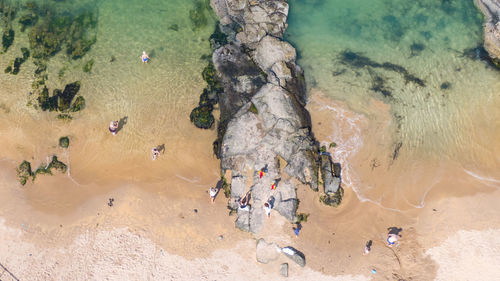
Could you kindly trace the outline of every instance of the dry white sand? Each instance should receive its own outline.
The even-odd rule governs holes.
[[[500,229],[488,229],[490,230],[474,231],[461,230],[447,238],[441,245],[425,251],[431,258],[437,262],[439,266],[435,280],[454,280],[459,281],[464,280],[500,280]]]
[[[41,247],[25,241],[23,231],[5,226],[4,220],[0,218],[0,237],[2,242],[0,246],[0,257],[3,265],[7,268],[20,280],[236,280],[276,280],[284,277],[279,276],[279,264],[275,265],[273,272],[258,264],[254,258],[254,253],[244,252],[239,250],[255,245],[253,240],[246,240],[238,243],[233,250],[216,250],[208,258],[198,258],[191,260],[167,252],[163,250],[150,240],[125,228],[117,228],[109,230],[87,231],[77,236],[72,243],[63,246],[51,247]],[[347,275],[333,277],[324,275],[307,268],[303,269],[289,262],[289,280],[330,280],[334,281],[347,280],[370,280],[366,277]],[[8,280],[9,274],[4,272],[0,278]]]

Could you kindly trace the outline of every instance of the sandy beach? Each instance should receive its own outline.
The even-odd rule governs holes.
[[[346,193],[338,209],[323,205],[319,200],[321,194],[304,185],[298,185],[299,213],[309,214],[299,235],[295,236],[291,223],[273,210],[258,236],[235,229],[235,217],[229,214],[228,201],[221,192],[211,204],[208,191],[221,178],[220,162],[212,152],[217,133],[215,126],[208,130],[197,129],[189,120],[190,111],[198,105],[199,96],[206,85],[200,74],[208,62],[200,56],[211,53],[208,39],[216,19],[208,18],[207,28],[195,31],[187,17],[193,3],[179,0],[171,5],[133,0],[128,5],[98,0],[99,20],[96,43],[87,55],[97,61],[90,75],[81,71],[84,60],[70,61],[60,53],[50,60],[48,86],[53,89],[74,81],[82,81],[81,94],[86,97],[87,107],[69,122],[57,120],[54,112],[43,112],[28,106],[35,65],[26,62],[17,76],[1,74],[0,86],[0,280],[350,280],[500,280],[500,179],[498,175],[499,129],[497,104],[500,90],[496,74],[484,71],[484,65],[474,62],[448,73],[458,77],[452,91],[433,96],[430,103],[413,92],[414,88],[402,90],[402,102],[392,104],[381,98],[364,97],[372,81],[366,79],[351,85],[360,73],[344,70],[348,78],[332,75],[338,65],[315,72],[311,66],[332,64],[333,53],[326,55],[316,40],[309,40],[316,53],[304,68],[307,75],[319,74],[308,80],[308,104],[314,136],[342,167],[342,185]],[[281,247],[291,246],[305,253],[306,267],[301,267],[283,255],[266,265],[256,261],[256,242],[260,237]],[[68,166],[68,172],[42,175],[22,186],[16,175],[16,169],[23,160],[31,161],[32,170],[46,164],[54,154]],[[1,56],[0,69],[4,69],[20,47],[28,44],[26,33],[19,33],[10,50]],[[398,244],[389,248],[386,241],[390,227],[401,228]],[[125,124],[115,137],[109,133],[107,126],[111,120],[122,120]],[[415,118],[401,125],[394,114],[395,109]],[[430,72],[430,92],[442,85],[435,72]],[[469,72],[488,81],[482,85],[467,83]],[[429,63],[435,59],[428,57],[418,71],[441,71]],[[143,64],[137,59],[143,49],[151,55],[151,64]],[[157,160],[150,159],[153,145],[165,148]],[[425,119],[425,125],[414,127],[429,112],[436,113],[436,122]],[[67,149],[57,146],[61,136],[68,136],[71,144]],[[398,74],[391,74],[395,88],[404,84]],[[288,263],[288,277],[280,276],[280,265]],[[445,102],[452,105],[448,111],[433,110]],[[468,93],[458,101],[452,99],[460,89]],[[365,244],[372,240],[370,254],[364,255]],[[451,61],[462,67],[466,57]],[[408,110],[407,102],[418,106],[416,111]],[[481,100],[473,98],[477,91],[484,93]],[[56,79],[57,73],[65,69],[68,73]],[[401,138],[407,142],[395,150]],[[352,92],[352,100],[342,97]],[[215,105],[216,120],[220,112]]]
[[[500,225],[489,219],[500,215],[497,203],[500,193],[494,182],[474,186],[476,191],[456,190],[445,190],[446,184],[435,187],[426,194],[425,204],[419,207],[396,210],[368,201],[362,202],[351,188],[347,188],[343,203],[338,209],[321,205],[318,200],[319,195],[305,186],[299,187],[298,194],[301,201],[298,211],[310,214],[299,236],[295,238],[291,224],[278,215],[271,215],[261,234],[255,237],[235,229],[222,194],[213,205],[208,198],[208,187],[217,181],[217,173],[212,171],[205,173],[188,171],[180,177],[173,175],[166,181],[156,181],[155,173],[163,173],[148,166],[145,158],[141,173],[150,177],[150,181],[141,178],[141,183],[124,177],[120,184],[106,181],[109,171],[93,172],[93,182],[75,184],[81,176],[76,168],[72,170],[71,175],[57,175],[50,177],[40,177],[35,184],[28,183],[24,188],[18,184],[14,172],[15,164],[3,160],[1,172],[1,233],[0,262],[20,280],[124,280],[231,280],[238,277],[249,280],[279,279],[279,264],[289,262],[289,279],[340,280],[472,280],[479,274],[486,280],[498,280],[498,268],[489,266],[500,260],[498,252]],[[267,265],[258,264],[255,259],[255,240],[261,237],[282,246],[290,245],[305,252],[308,266],[301,268],[284,257]],[[324,117],[318,107],[326,105],[319,93],[309,102],[314,125],[321,121],[322,126],[314,129],[317,138],[325,140],[331,130],[327,124],[338,124],[334,116]],[[385,243],[387,228],[392,226],[403,227],[399,247],[389,248]],[[369,240],[374,240],[370,255],[363,255],[364,245]],[[112,155],[103,153],[102,162],[112,161]],[[210,146],[210,141],[201,144],[200,154]],[[208,154],[203,163],[209,166],[214,159]],[[405,194],[410,202],[421,198],[420,193],[415,197]],[[158,162],[175,156],[166,152]],[[113,207],[107,205],[109,197],[115,199]],[[122,166],[113,166],[112,171],[117,173]],[[2,281],[9,274],[3,272]],[[77,161],[71,153],[71,161]],[[198,166],[202,159],[197,157]]]

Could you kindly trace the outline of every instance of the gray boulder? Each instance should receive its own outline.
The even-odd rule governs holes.
[[[268,243],[263,239],[262,238],[258,240],[256,250],[256,258],[258,262],[265,264],[278,259],[280,255],[280,249],[277,244],[273,243]]]
[[[303,253],[296,249],[290,246],[282,248],[282,253],[300,266],[303,267],[305,266],[306,262],[305,256]]]
[[[272,36],[266,36],[260,40],[255,51],[254,58],[259,67],[263,70],[266,71],[272,67],[276,63],[281,61],[286,63],[295,61],[296,57],[296,50],[288,42],[282,41]]]
[[[340,177],[336,177],[334,173],[332,161],[330,155],[325,153],[321,153],[323,154],[320,157],[321,169],[321,173],[322,179],[324,186],[324,191],[325,193],[330,195],[335,193],[339,190],[340,186]]]
[[[296,220],[296,212],[298,205],[298,200],[295,198],[289,198],[289,199],[278,201],[273,209],[275,210],[288,220],[291,222],[295,222]]]
[[[238,209],[237,212],[237,218],[235,222],[235,226],[240,229],[247,232],[250,232],[250,212],[245,210]]]
[[[288,263],[283,263],[282,265],[281,263],[280,270],[280,275],[285,276],[283,277],[288,277]]]

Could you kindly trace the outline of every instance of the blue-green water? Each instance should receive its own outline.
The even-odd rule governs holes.
[[[431,188],[429,183],[421,179],[429,178],[438,180],[449,169],[438,165],[448,161],[464,168],[462,172],[489,178],[494,186],[498,185],[498,170],[500,166],[500,148],[498,141],[500,130],[500,73],[476,58],[470,50],[482,44],[482,16],[471,0],[415,1],[374,0],[367,1],[314,0],[291,0],[290,4],[289,25],[285,37],[297,48],[299,56],[298,63],[304,68],[309,89],[318,90],[333,100],[342,102],[351,110],[370,120],[378,114],[371,106],[374,99],[381,101],[390,106],[391,124],[392,130],[381,139],[371,135],[363,135],[358,128],[352,129],[351,135],[359,134],[354,138],[341,140],[335,137],[341,132],[332,132],[331,140],[338,141],[340,150],[350,141],[349,150],[357,149],[355,143],[360,146],[369,144],[378,151],[378,159],[368,159],[375,167],[380,162],[390,163],[382,167],[388,170],[397,169],[401,177],[415,177],[411,189],[419,189],[416,193],[424,194]],[[348,51],[369,58],[377,67],[356,67],[348,64],[341,56]],[[404,79],[404,74],[379,66],[385,63],[390,66],[397,65],[424,82],[425,86]],[[342,153],[335,153],[351,171],[344,175],[347,182],[355,184],[354,175],[357,167],[351,167]],[[416,162],[438,167],[432,174],[419,174],[420,168],[415,166]],[[374,189],[403,189],[394,178],[393,188],[379,185]],[[373,189],[374,186],[357,186],[358,191]],[[383,81],[383,85],[377,89],[375,81]],[[370,177],[375,178],[388,175],[379,175],[375,172]],[[339,122],[353,122],[353,120],[339,120]],[[413,200],[412,204],[417,205],[421,203]]]

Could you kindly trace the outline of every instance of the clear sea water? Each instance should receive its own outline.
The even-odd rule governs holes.
[[[299,56],[298,63],[304,68],[309,89],[319,90],[333,101],[340,101],[349,109],[369,120],[376,114],[370,106],[374,99],[387,104],[390,108],[392,131],[384,136],[384,143],[376,144],[381,140],[366,134],[356,141],[358,145],[367,144],[385,153],[386,162],[400,162],[398,168],[387,165],[386,170],[398,169],[397,174],[407,178],[413,178],[410,190],[424,197],[431,184],[423,178],[432,178],[431,182],[439,181],[442,174],[447,172],[450,162],[462,168],[456,179],[473,175],[498,188],[500,164],[500,72],[486,65],[467,50],[482,45],[482,16],[471,0],[426,0],[422,1],[366,0],[343,1],[339,0],[291,0],[290,4],[289,25],[285,36],[297,49]],[[342,54],[347,50],[366,57],[379,64],[388,63],[401,66],[409,73],[426,82],[424,87],[406,81],[400,73],[377,67],[354,67],[342,63]],[[384,181],[384,186],[359,182],[353,186],[361,196],[379,202],[383,202],[384,188],[391,194],[396,189],[405,189],[393,173],[394,181]],[[384,89],[391,93],[385,96],[379,91],[374,91],[374,79],[384,80]],[[356,168],[345,161],[344,165],[353,171],[343,174],[347,181],[352,183]],[[436,167],[430,174],[421,174],[415,163]],[[334,137],[342,132],[330,132],[340,145],[349,140]],[[388,176],[376,173],[369,176],[373,178]],[[399,157],[392,161],[396,149]],[[354,122],[348,118],[338,122]],[[353,128],[353,135],[360,128]],[[422,203],[414,200],[414,206]],[[332,114],[339,114],[337,108]]]

